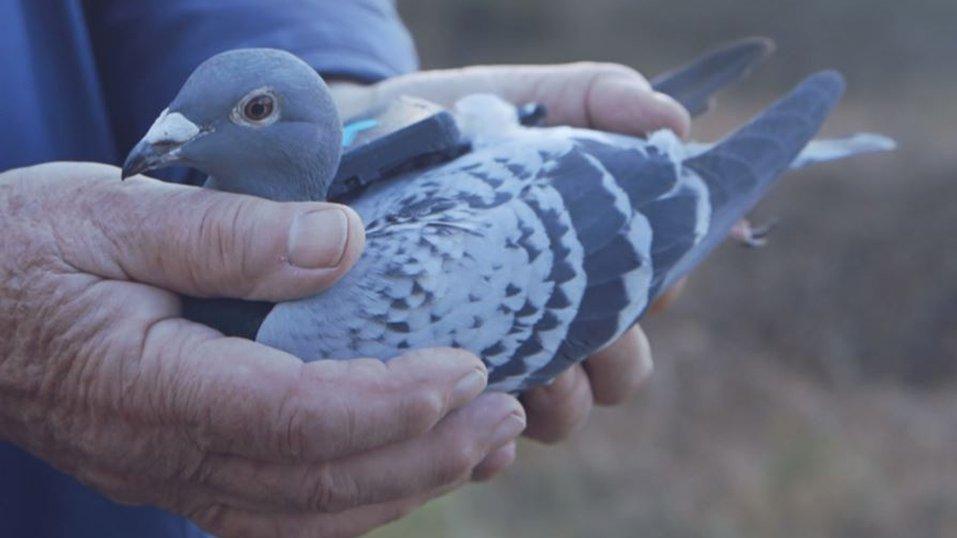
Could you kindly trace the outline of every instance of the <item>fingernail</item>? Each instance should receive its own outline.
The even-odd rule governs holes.
[[[657,104],[662,118],[665,123],[662,127],[672,130],[682,137],[686,137],[689,133],[690,125],[690,117],[684,107],[672,97],[663,93],[655,92],[653,97]]]
[[[464,376],[458,381],[453,390],[453,400],[458,403],[462,403],[472,400],[477,396],[485,389],[487,382],[487,374],[484,368],[482,369],[475,369]]]
[[[297,215],[290,228],[287,250],[288,262],[295,266],[306,269],[332,268],[338,266],[345,253],[349,235],[349,225],[348,218],[342,210],[335,207],[330,207]]]
[[[524,412],[520,410],[514,410],[504,419],[499,423],[495,429],[490,441],[491,446],[496,449],[517,438],[524,430],[526,426],[526,420]]]

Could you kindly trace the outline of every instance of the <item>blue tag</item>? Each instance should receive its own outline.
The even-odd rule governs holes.
[[[374,119],[366,119],[349,124],[343,127],[342,146],[346,147],[350,146],[361,132],[374,128],[380,123]]]

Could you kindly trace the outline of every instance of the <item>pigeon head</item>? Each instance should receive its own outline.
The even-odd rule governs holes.
[[[292,54],[274,49],[241,49],[218,54],[201,64],[190,76],[174,99],[128,156],[123,168],[124,177],[176,164],[194,168],[210,176],[207,186],[226,191],[249,194],[281,201],[324,199],[337,169],[341,151],[342,125],[327,86],[313,68]]]

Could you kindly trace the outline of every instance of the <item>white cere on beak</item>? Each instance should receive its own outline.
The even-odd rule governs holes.
[[[170,114],[169,109],[165,109],[150,128],[144,137],[145,141],[150,144],[184,144],[198,135],[200,131],[199,127],[189,120],[183,115],[176,112]]]

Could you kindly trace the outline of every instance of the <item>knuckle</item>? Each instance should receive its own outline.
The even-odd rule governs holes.
[[[303,484],[303,492],[301,499],[306,509],[318,512],[324,512],[337,511],[358,506],[359,502],[359,492],[356,483],[346,474],[340,472],[332,464],[323,463],[317,465],[312,473],[308,473]]]
[[[282,423],[280,445],[280,453],[285,456],[299,462],[308,451],[308,437],[306,433],[306,425],[308,418],[297,397],[291,395],[283,405],[284,409]]]
[[[303,486],[303,492],[301,496],[302,502],[307,509],[322,512],[327,511],[332,504],[333,498],[333,478],[328,464],[319,464],[314,473],[308,474]]]
[[[487,375],[487,367],[477,355],[465,349],[446,347],[436,347],[409,351],[387,363],[393,377],[399,380],[403,380],[407,383],[418,383],[423,385],[433,383],[447,375],[462,375],[474,369],[484,371]],[[437,372],[444,374],[437,376]]]
[[[316,397],[317,387],[335,387],[334,376],[329,376],[329,369],[345,364],[333,361],[319,361],[314,363],[301,363],[298,379],[287,388],[277,409],[275,422],[278,426],[273,432],[270,444],[275,446],[281,458],[295,462],[307,462],[317,459],[325,459],[342,453],[344,448],[350,447],[357,433],[359,420],[350,398]],[[324,393],[324,389],[318,389],[320,393]]]
[[[464,434],[454,439],[449,449],[445,454],[436,470],[436,478],[439,484],[446,485],[456,483],[469,477],[473,469],[481,460],[482,455],[480,449],[475,442],[469,439]]]
[[[78,468],[71,473],[82,483],[92,487],[102,492],[111,499],[117,502],[128,504],[140,504],[148,502],[155,502],[162,498],[165,492],[153,492],[129,479],[126,475],[95,469]]]
[[[31,175],[35,174],[39,177],[42,177],[43,165],[36,165],[31,167],[17,168],[0,173],[0,186],[5,187],[16,187],[26,182]]]
[[[227,200],[219,200],[205,205],[189,241],[190,252],[201,259],[201,263],[189,264],[193,281],[228,287],[232,292],[246,293],[250,292],[255,282],[249,277],[253,270],[248,242],[252,234],[244,233],[247,216],[251,211],[251,201],[241,197],[231,197]],[[225,289],[215,289],[221,294]]]
[[[228,514],[229,513],[225,506],[214,504],[195,504],[197,505],[178,508],[174,507],[174,511],[182,514],[189,519],[194,521],[202,527],[218,534],[232,536],[237,536],[237,529],[230,529]]]
[[[360,413],[354,405],[345,404],[337,414],[339,419],[336,421],[337,438],[336,442],[328,443],[325,448],[335,454],[343,454],[349,452],[350,447],[360,446],[364,444],[366,435],[361,429],[360,424],[361,420]]]
[[[348,371],[347,376],[353,379],[366,380],[373,383],[388,382],[395,378],[391,375],[387,364],[380,360],[372,358],[357,358],[346,361],[334,361],[326,363],[309,363],[312,364],[320,364],[334,368],[346,368]]]
[[[228,256],[227,254],[232,248],[234,241],[230,223],[238,220],[241,210],[239,205],[234,203],[221,203],[208,204],[198,224],[197,239],[198,245],[207,249],[213,256],[212,261],[225,263]]]
[[[440,351],[446,361],[454,360],[459,362],[466,363],[471,367],[476,368],[480,368],[487,371],[487,368],[482,360],[474,353],[462,348],[442,348]]]
[[[61,182],[65,178],[82,176],[88,178],[115,180],[119,174],[119,169],[115,166],[98,163],[60,162],[47,162],[8,170],[0,173],[0,183],[21,181],[31,184],[38,182]]]
[[[406,415],[408,418],[410,430],[416,433],[423,433],[431,429],[442,418],[446,405],[446,398],[437,391],[423,388],[409,395],[406,405]]]
[[[210,463],[209,454],[206,452],[196,452],[186,457],[176,458],[171,459],[180,459],[183,461],[179,465],[180,469],[178,474],[188,483],[204,484],[209,484],[214,475],[215,467]]]

